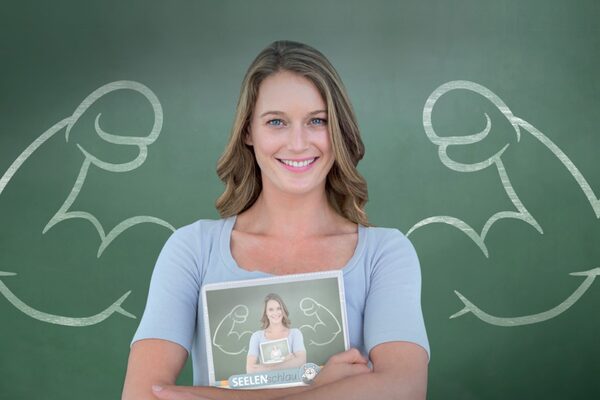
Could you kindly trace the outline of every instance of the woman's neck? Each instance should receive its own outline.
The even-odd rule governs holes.
[[[277,333],[285,331],[287,329],[283,324],[279,323],[280,324],[269,324],[269,325],[265,330],[270,333]]]
[[[235,226],[243,231],[294,240],[310,237],[330,234],[343,219],[330,205],[324,191],[311,193],[301,196],[270,192],[263,190],[254,204],[240,216]]]

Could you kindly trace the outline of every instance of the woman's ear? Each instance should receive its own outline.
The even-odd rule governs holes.
[[[254,145],[253,144],[251,134],[249,126],[245,134],[244,135],[244,143],[250,146]]]

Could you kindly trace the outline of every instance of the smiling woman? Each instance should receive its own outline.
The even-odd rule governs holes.
[[[279,370],[287,368],[300,367],[306,363],[306,351],[302,334],[300,330],[295,328],[291,328],[288,309],[280,296],[274,293],[270,293],[265,297],[263,313],[261,320],[262,325],[262,329],[256,332],[251,336],[246,364],[246,372],[251,373],[274,370]],[[261,344],[268,341],[275,341],[280,339],[287,340],[288,350],[283,358],[276,364],[270,364],[263,358],[259,357],[260,349]],[[281,349],[275,346],[272,351],[271,358],[276,358],[273,353],[278,352],[280,357],[282,354]]]
[[[360,399],[375,395],[378,399],[425,398],[429,349],[420,303],[421,276],[418,259],[411,243],[398,229],[370,227],[364,208],[368,198],[366,182],[356,168],[365,153],[353,110],[340,77],[324,55],[310,46],[294,42],[278,41],[265,48],[251,64],[244,79],[229,141],[216,167],[226,189],[216,202],[221,220],[201,220],[177,230],[166,243],[154,269],[145,312],[133,340],[123,394],[123,399],[212,399],[329,398]],[[332,356],[310,386],[242,392],[208,386],[207,356],[202,319],[196,317],[203,304],[198,294],[204,284],[337,269],[343,271],[351,350]],[[269,295],[265,300],[262,335],[271,342],[272,358],[280,360],[279,340],[292,342],[293,364],[301,364],[306,358],[303,343],[294,348],[294,331],[287,322],[287,310],[281,296]],[[194,387],[173,386],[189,353],[193,357]],[[249,373],[262,367],[257,361],[256,347],[251,340],[247,366]]]

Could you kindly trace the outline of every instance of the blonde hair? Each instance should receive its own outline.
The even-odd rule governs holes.
[[[223,219],[240,213],[251,207],[258,197],[262,189],[262,184],[260,170],[251,147],[244,142],[252,117],[260,85],[265,78],[279,71],[288,71],[302,76],[310,80],[316,87],[327,105],[328,124],[334,157],[334,163],[327,176],[326,187],[328,202],[338,213],[352,222],[368,226],[370,225],[364,208],[368,198],[367,184],[356,168],[365,151],[354,112],[342,81],[334,68],[322,53],[307,45],[290,41],[276,41],[260,52],[247,71],[243,81],[229,141],[217,164],[217,174],[225,184],[225,189],[216,202],[216,208]]]
[[[270,322],[267,316],[267,305],[268,301],[273,300],[277,302],[281,306],[282,312],[282,325],[288,328],[291,326],[291,322],[288,317],[289,315],[288,310],[285,304],[280,296],[274,293],[270,293],[265,297],[264,301],[264,305],[263,314],[261,318],[261,329],[266,330],[269,326]]]

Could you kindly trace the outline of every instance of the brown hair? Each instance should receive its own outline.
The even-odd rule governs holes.
[[[263,314],[261,318],[261,322],[262,326],[261,329],[267,329],[269,325],[269,320],[266,313],[267,309],[267,305],[268,301],[273,300],[278,302],[281,307],[283,316],[282,317],[282,323],[286,328],[290,328],[291,322],[288,317],[289,315],[288,310],[285,304],[280,296],[274,293],[270,293],[265,297],[264,301],[264,305]]]
[[[349,220],[366,226],[370,225],[364,208],[368,198],[367,184],[356,168],[365,151],[354,112],[342,81],[334,68],[322,53],[307,45],[290,41],[276,41],[260,52],[246,72],[242,85],[229,141],[217,164],[217,174],[225,184],[225,189],[216,202],[216,207],[222,218],[233,216],[246,210],[256,201],[262,189],[260,169],[256,161],[252,148],[244,142],[252,116],[260,85],[265,78],[279,71],[289,71],[300,75],[310,80],[316,87],[327,105],[329,131],[334,157],[334,163],[327,176],[326,185],[327,198],[331,206],[341,215]]]

